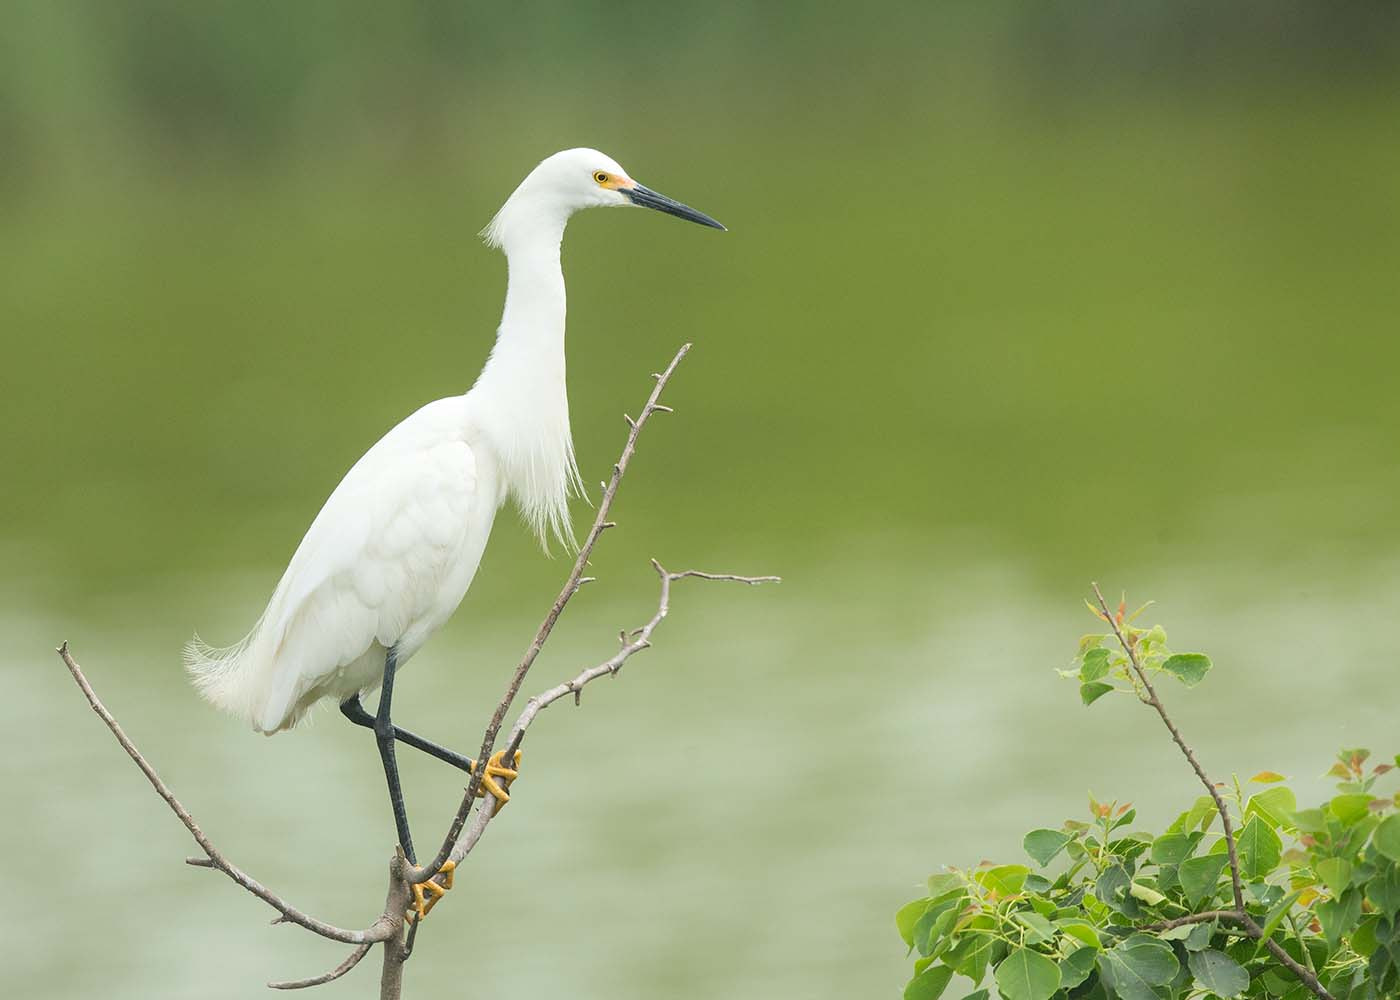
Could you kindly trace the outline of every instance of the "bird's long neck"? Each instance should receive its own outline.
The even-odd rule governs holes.
[[[567,545],[573,541],[568,514],[569,497],[581,489],[571,438],[566,383],[565,338],[566,297],[560,257],[563,222],[512,234],[505,244],[509,274],[504,310],[495,346],[471,393],[484,404],[475,410],[497,452],[506,486],[543,543],[551,533]]]

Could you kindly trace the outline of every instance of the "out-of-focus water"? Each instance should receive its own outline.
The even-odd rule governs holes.
[[[1127,703],[1078,708],[1076,691],[1050,671],[1091,618],[1007,566],[957,562],[956,586],[943,568],[845,566],[841,574],[808,567],[774,590],[749,592],[686,582],[654,649],[585,693],[582,707],[553,706],[533,730],[518,791],[426,928],[408,973],[414,990],[467,990],[483,996],[874,996],[896,992],[905,968],[890,916],[938,864],[1020,858],[1020,833],[1085,811],[1085,793],[1136,799],[1145,822],[1158,822],[1196,794],[1191,777],[1145,709]],[[255,600],[243,582],[212,577],[183,592],[125,597],[110,609],[128,625],[26,613],[4,624],[9,645],[6,784],[16,808],[0,834],[0,851],[25,860],[6,877],[17,906],[6,915],[10,978],[30,996],[251,996],[264,980],[310,974],[337,962],[341,950],[292,928],[267,926],[268,911],[221,877],[180,863],[195,847],[91,714],[47,645],[67,634],[99,691],[209,832],[237,862],[308,910],[346,925],[363,925],[376,914],[392,830],[372,741],[328,711],[294,734],[264,740],[213,714],[182,683],[166,628],[137,622],[149,607]],[[1392,647],[1384,623],[1397,605],[1394,565],[1358,575],[1318,572],[1300,586],[1191,565],[1152,574],[1184,648],[1210,648],[1218,669],[1195,693],[1165,690],[1187,735],[1216,774],[1274,768],[1297,777],[1301,793],[1318,792],[1329,747],[1395,744]],[[524,614],[488,620],[468,610],[405,671],[400,714],[423,731],[471,746],[500,682],[529,635]],[[611,627],[641,621],[654,598],[647,571],[609,573],[610,591],[586,591],[537,669],[540,688],[609,653]],[[430,843],[455,807],[461,782],[431,761],[403,760],[417,838]],[[370,963],[328,991],[363,996],[377,976]]]
[[[304,908],[346,926],[376,914],[393,833],[373,740],[328,711],[289,736],[257,738],[200,703],[181,674],[179,648],[195,629],[218,644],[246,631],[319,503],[365,446],[416,405],[470,385],[498,319],[504,265],[472,237],[535,158],[581,141],[613,152],[638,178],[727,222],[725,235],[637,212],[581,215],[566,237],[574,430],[586,479],[605,475],[653,372],[684,340],[696,343],[668,395],[678,414],[650,426],[594,569],[528,686],[543,688],[610,654],[617,628],[645,621],[656,600],[650,555],[673,567],[784,575],[782,586],[755,590],[685,581],[653,650],[537,723],[514,799],[426,927],[408,972],[411,993],[644,998],[891,996],[908,972],[891,915],[939,865],[1019,858],[1023,831],[1083,812],[1086,794],[1135,799],[1145,820],[1160,820],[1197,793],[1154,720],[1134,704],[1081,705],[1055,673],[1093,623],[1080,602],[1090,579],[1152,599],[1177,648],[1210,651],[1218,667],[1201,689],[1167,692],[1184,730],[1217,775],[1270,768],[1295,776],[1306,799],[1338,745],[1397,750],[1393,621],[1400,606],[1400,345],[1400,146],[1393,87],[1114,94],[1019,104],[962,64],[879,63],[841,48],[849,91],[774,64],[748,101],[708,93],[697,61],[654,98],[668,116],[592,101],[622,78],[553,104],[534,91],[470,107],[349,149],[309,132],[284,158],[170,152],[141,131],[106,157],[64,160],[32,187],[0,187],[0,327],[5,355],[0,541],[0,734],[7,822],[0,823],[6,992],[56,998],[240,997],[337,963],[340,950],[286,926],[223,878],[181,863],[195,848],[83,703],[51,649],[66,637],[107,703],[230,857]],[[504,514],[467,604],[406,670],[396,705],[405,724],[469,750],[563,575]],[[431,844],[457,804],[459,775],[404,754],[410,810],[419,842]],[[325,993],[366,995],[370,963]],[[632,93],[668,76],[649,64]]]

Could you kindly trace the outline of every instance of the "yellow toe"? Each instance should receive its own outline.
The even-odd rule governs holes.
[[[478,791],[478,797],[484,797],[488,792],[499,801],[498,810],[510,799],[507,790],[511,782],[518,777],[518,768],[522,753],[518,749],[513,756],[512,766],[508,767],[503,763],[504,751],[497,751],[487,763]]]
[[[449,859],[438,872],[443,879],[441,883],[431,879],[410,886],[413,899],[412,907],[404,916],[411,923],[424,918],[453,885],[456,864]]]

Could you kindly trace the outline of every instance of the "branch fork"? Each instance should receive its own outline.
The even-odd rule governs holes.
[[[377,943],[383,945],[380,1000],[398,1000],[402,994],[403,965],[411,954],[422,922],[405,920],[415,888],[433,878],[440,887],[477,844],[500,807],[494,797],[485,797],[472,816],[486,768],[478,768],[472,775],[435,858],[420,868],[409,863],[400,848],[390,862],[386,899],[380,915],[363,929],[345,929],[308,915],[228,861],[102,703],[65,642],[56,650],[89,704],[169,808],[179,818],[205,855],[185,859],[188,865],[217,870],[278,911],[273,924],[292,923],[326,939],[354,946],[349,955],[335,968],[315,977],[268,983],[272,989],[291,990],[324,985],[349,973]],[[514,672],[483,734],[478,760],[491,760],[497,737],[525,679],[571,598],[594,577],[583,576],[590,556],[602,532],[616,525],[608,516],[643,429],[652,414],[674,412],[658,402],[661,394],[691,345],[685,343],[662,373],[652,373],[656,383],[637,418],[626,417],[629,430],[624,448],[603,491],[594,520],[566,580]],[[578,705],[583,687],[600,677],[616,675],[631,656],[651,646],[651,635],[669,613],[672,584],[686,578],[756,584],[779,581],[777,577],[752,577],[687,570],[673,573],[652,559],[659,581],[658,604],[650,619],[632,632],[620,632],[620,648],[611,657],[528,699],[509,731],[505,756],[509,760],[518,751],[526,731],[542,710],[570,693]]]

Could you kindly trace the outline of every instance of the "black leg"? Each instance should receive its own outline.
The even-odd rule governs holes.
[[[392,726],[394,739],[469,773],[475,770],[475,764],[473,760],[397,726]],[[363,727],[374,729],[377,720],[364,708],[357,694],[341,704],[340,709],[343,715],[352,722]]]
[[[388,786],[390,799],[400,845],[411,864],[417,864],[411,838],[395,756],[395,734],[390,715],[391,710],[393,683],[396,666],[396,650],[392,648],[387,651],[378,711],[372,723]]]

